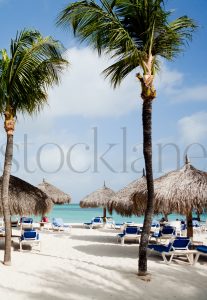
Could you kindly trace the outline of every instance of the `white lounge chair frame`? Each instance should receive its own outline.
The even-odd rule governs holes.
[[[133,240],[139,243],[140,243],[141,234],[127,234],[127,233],[122,237],[121,238],[118,234],[117,238],[117,242],[119,242],[119,240],[121,241],[121,245],[124,245],[125,241],[126,240],[130,240],[134,241]]]
[[[207,253],[201,252],[202,251],[197,251],[196,256],[195,254],[194,265],[197,263],[200,256],[206,256],[207,258]]]
[[[41,251],[41,242],[38,238],[38,240],[36,239],[28,238],[27,240],[27,238],[23,240],[20,239],[20,251],[22,251],[22,245],[26,245],[25,244],[32,246],[30,247],[37,246],[39,247],[39,251]]]
[[[169,265],[171,264],[173,258],[176,257],[186,257],[190,265],[194,265],[195,264],[194,259],[194,254],[197,254],[197,250],[190,250],[186,249],[180,250],[174,250],[167,252],[160,252],[153,249],[148,249],[148,254],[155,253],[162,256],[164,262]],[[169,256],[169,259],[167,259],[167,256]]]
[[[91,222],[91,224],[88,224],[84,223],[83,226],[85,228],[91,228],[89,229],[98,228],[103,228],[104,227],[104,223],[102,222]]]
[[[4,219],[2,218],[0,218],[0,227],[4,227]]]
[[[177,235],[181,236],[182,235],[181,226],[181,221],[171,221],[170,220],[169,225],[175,228],[176,232],[176,237]]]
[[[194,263],[194,253],[195,255],[197,251],[195,250],[172,250],[174,251],[167,252],[163,252],[161,253],[163,258],[164,262],[168,264],[171,264],[173,258],[176,257],[186,257],[190,265],[193,265]],[[170,256],[169,260],[167,260],[167,256]]]
[[[66,226],[67,225],[59,226],[55,226],[53,223],[52,226],[52,230],[55,231],[59,231],[57,232],[63,231],[67,231],[69,234],[71,232],[71,228],[72,228],[70,225]]]
[[[25,229],[33,229],[33,223],[20,223],[20,230],[23,231]]]

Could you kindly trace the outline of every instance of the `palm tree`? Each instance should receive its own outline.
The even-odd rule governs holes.
[[[153,181],[152,158],[152,132],[151,128],[152,108],[152,102],[156,95],[156,91],[153,84],[156,71],[159,67],[158,57],[162,57],[168,60],[172,60],[182,49],[185,41],[190,39],[193,31],[196,27],[193,21],[185,15],[173,21],[168,21],[172,13],[165,10],[164,4],[164,0],[101,0],[99,1],[81,1],[70,4],[62,11],[58,17],[57,24],[66,27],[71,24],[75,35],[79,38],[81,42],[85,41],[96,49],[100,55],[104,52],[110,55],[115,62],[104,70],[105,77],[109,76],[114,87],[115,87],[132,71],[139,66],[141,72],[136,75],[141,85],[141,97],[143,101],[142,122],[143,120],[143,151],[145,163],[148,193],[148,199],[147,208],[145,214],[143,229],[139,251],[139,270],[138,275],[147,275],[147,248],[153,212],[153,198],[154,192]]]
[[[18,113],[26,113],[30,114],[37,113],[47,101],[47,88],[52,85],[59,82],[59,73],[68,62],[62,56],[62,52],[63,48],[59,42],[49,37],[42,37],[38,31],[26,29],[16,35],[15,39],[11,41],[9,55],[5,49],[0,51],[0,109],[5,118],[4,126],[7,136],[7,140],[3,174],[1,198],[3,209],[5,225],[5,242],[4,265],[11,265],[11,227],[8,192],[9,188],[9,183],[12,164],[13,150],[13,138],[15,127],[15,121]]]

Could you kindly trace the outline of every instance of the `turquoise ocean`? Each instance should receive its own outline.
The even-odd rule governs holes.
[[[97,216],[102,216],[103,214],[103,209],[101,208],[82,208],[77,204],[66,204],[62,205],[54,205],[53,209],[52,210],[47,216],[48,216],[50,220],[54,217],[62,218],[64,222],[73,223],[80,223],[87,222],[91,221],[91,219]],[[143,216],[139,217],[135,216],[129,217],[123,217],[114,212],[111,216],[107,211],[107,216],[111,217],[116,221],[114,222],[119,223],[127,221],[132,221],[138,223],[142,223],[144,218]],[[183,219],[185,219],[185,216],[183,216],[176,214],[172,214],[168,216],[169,221],[170,220],[176,220],[176,218]],[[202,216],[201,214],[201,220],[206,220],[207,218],[207,214],[203,214]],[[158,219],[157,220],[161,219],[162,215],[158,215],[154,216],[154,219]],[[40,217],[35,217],[35,221],[40,221]],[[196,217],[196,214],[193,215]]]

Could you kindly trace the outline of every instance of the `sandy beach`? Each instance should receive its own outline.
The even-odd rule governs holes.
[[[152,275],[151,282],[145,282],[137,278],[137,268],[138,244],[127,244],[123,246],[117,243],[116,238],[117,231],[105,229],[93,229],[73,228],[70,234],[63,232],[50,232],[44,231],[40,232],[42,244],[41,252],[35,251],[26,251],[20,252],[18,242],[14,239],[12,255],[12,267],[6,267],[1,264],[0,277],[0,295],[1,299],[40,299],[44,300],[59,299],[79,299],[83,300],[96,299],[100,300],[111,299],[143,299],[143,297],[148,300],[157,299],[195,299],[202,300],[206,299],[207,291],[207,259],[200,259],[196,266],[191,266],[186,263],[179,260],[173,262],[170,266],[165,264],[159,256],[150,255],[148,267]],[[3,241],[1,237],[0,261],[3,261]]]

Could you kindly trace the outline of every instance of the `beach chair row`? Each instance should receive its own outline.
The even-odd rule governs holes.
[[[21,217],[19,222],[18,219],[12,221],[11,224],[12,227],[18,227],[22,230],[27,229],[38,229],[55,230],[60,231],[65,230],[69,230],[73,227],[71,225],[67,224],[64,223],[62,218],[52,218],[52,222],[49,222],[49,220],[46,222],[43,221],[39,222],[38,223],[33,221],[33,218],[29,217]],[[0,221],[0,232],[2,231],[3,233],[4,229],[4,223],[2,218]]]
[[[172,260],[177,257],[181,258],[185,257],[190,265],[195,265],[199,259],[200,256],[207,256],[207,246],[205,245],[196,246],[194,250],[189,247],[192,245],[189,237],[176,236],[176,231],[175,227],[165,226],[158,232],[153,232],[151,235],[150,242],[154,237],[155,239],[154,243],[148,245],[148,254],[150,255],[151,253],[158,254],[162,256],[164,262],[171,265]],[[142,228],[137,226],[131,226],[125,228],[122,233],[117,234],[117,241],[121,240],[121,245],[125,245],[124,244],[126,240],[135,241],[139,243],[140,241]],[[168,245],[160,243],[164,240],[169,240]]]

